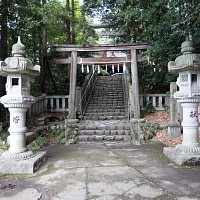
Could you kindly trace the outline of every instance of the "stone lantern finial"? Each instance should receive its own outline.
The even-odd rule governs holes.
[[[186,39],[187,40],[183,42],[181,46],[181,53],[184,54],[188,54],[196,52],[195,51],[194,45],[193,41],[190,36],[187,36]]]
[[[12,55],[16,57],[22,57],[20,56],[25,57],[26,53],[26,48],[25,47],[21,42],[20,36],[18,36],[18,40],[17,43],[12,46]]]

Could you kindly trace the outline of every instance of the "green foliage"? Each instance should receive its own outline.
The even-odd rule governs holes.
[[[62,144],[66,142],[64,142],[65,136],[65,130],[66,129],[62,128],[60,129],[59,129],[51,131],[51,136],[55,137],[56,143],[58,144]]]
[[[152,101],[147,101],[145,106],[145,110],[147,113],[151,113],[155,111],[155,107],[153,106]]]
[[[143,61],[138,64],[139,86],[139,89],[141,94],[160,93],[165,93],[169,90],[169,86],[171,82],[176,80],[176,76],[168,73],[166,68],[159,67],[158,65],[148,64],[147,61]]]
[[[0,15],[0,20],[2,24],[0,22],[0,33],[3,33],[7,31],[6,38],[0,38],[3,40],[7,40],[8,51],[8,55],[10,55],[12,46],[17,40],[17,36],[21,36],[22,43],[26,46],[28,58],[32,60],[34,64],[40,64],[43,70],[44,62],[43,63],[44,57],[48,60],[49,67],[52,72],[57,90],[52,85],[52,79],[47,68],[45,69],[44,78],[42,73],[40,78],[31,78],[32,87],[31,92],[38,96],[41,92],[41,79],[46,81],[47,89],[48,92],[56,94],[68,94],[68,86],[69,80],[67,76],[68,68],[55,65],[54,59],[56,56],[52,47],[55,44],[61,44],[66,43],[67,39],[66,27],[67,17],[69,17],[71,33],[74,28],[76,43],[81,44],[87,44],[92,42],[92,37],[96,38],[94,30],[90,26],[85,13],[80,8],[79,0],[74,0],[75,6],[72,11],[72,1],[70,1],[70,9],[66,9],[66,2],[58,0],[41,1],[31,0],[27,1],[21,0],[23,1],[12,0],[14,1],[4,1],[0,4],[1,10],[7,10],[6,15]],[[72,18],[72,12],[74,12],[74,16]],[[2,23],[6,21],[8,25]],[[66,54],[65,58],[69,56]]]
[[[73,139],[75,142],[75,139],[79,129],[77,124],[75,123],[69,123],[67,126],[66,132],[65,133],[66,141],[70,139]]]
[[[7,138],[9,135],[9,134],[8,130],[3,130],[0,136],[0,139],[5,142],[7,142]]]
[[[74,30],[75,34],[75,44],[95,44],[98,37],[90,25],[92,21],[87,15],[100,17],[103,24],[108,24],[112,27],[109,31],[125,33],[127,35],[115,36],[110,38],[109,42],[117,43],[121,42],[125,43],[134,42],[147,42],[150,46],[147,52],[151,63],[144,63],[140,64],[139,69],[139,79],[142,93],[151,92],[161,92],[169,90],[169,83],[175,80],[174,76],[169,74],[167,70],[167,64],[170,60],[174,60],[180,52],[180,46],[187,34],[192,33],[197,49],[198,54],[200,51],[200,15],[199,17],[200,3],[198,0],[188,1],[178,0],[174,1],[162,0],[118,0],[114,1],[104,0],[83,0],[83,7],[81,7],[78,0],[74,0],[75,7],[72,11],[72,1],[70,1],[69,9],[66,8],[66,2],[57,0],[41,1],[32,0],[26,1],[24,0],[20,1],[15,0],[11,1],[2,1],[0,5],[1,9],[4,14],[0,15],[1,27],[1,33],[5,32],[5,27],[2,22],[7,20],[7,38],[1,38],[7,40],[8,50],[7,54],[10,54],[12,45],[15,43],[18,35],[22,36],[22,43],[27,47],[27,55],[35,64],[39,62],[42,67],[42,57],[46,54],[53,76],[57,90],[52,85],[51,77],[47,71],[45,77],[47,88],[50,93],[64,94],[68,93],[68,88],[69,78],[62,75],[70,72],[65,67],[56,65],[53,59],[58,55],[53,53],[52,45],[58,43],[62,44],[67,42],[67,17],[69,17],[71,31]],[[33,94],[39,95],[40,91],[40,79],[35,77],[32,81],[32,90]],[[79,76],[81,82],[84,77]],[[153,67],[151,62],[156,64]],[[64,57],[69,57],[65,53]],[[74,16],[71,14],[74,10]]]
[[[109,73],[105,71],[107,70],[105,70],[100,67],[100,74],[103,76],[108,76],[109,74]]]
[[[41,135],[38,137],[37,137],[35,141],[34,141],[36,146],[41,147],[43,147],[47,142],[47,140],[45,136]]]
[[[78,64],[77,73],[77,86],[81,86],[83,83],[85,79],[85,76],[88,74],[86,72],[82,73],[81,68],[80,64],[79,66]]]
[[[9,148],[9,146],[7,142],[7,137],[9,136],[9,132],[7,130],[3,130],[0,135],[0,149],[8,150]]]
[[[147,123],[145,123],[145,124],[141,126],[141,131],[144,136],[144,138],[143,138],[145,141],[150,139],[153,138],[154,134],[155,135],[157,129],[158,131],[159,127],[159,126],[155,124]]]
[[[157,93],[158,92],[166,92],[169,88],[169,83],[175,80],[174,76],[169,74],[167,68],[167,64],[170,60],[174,60],[180,53],[180,48],[181,44],[184,40],[186,35],[191,32],[197,48],[197,52],[200,52],[200,18],[199,14],[200,4],[199,0],[190,1],[176,0],[178,1],[158,0],[130,0],[105,1],[93,0],[84,0],[84,7],[85,11],[92,15],[101,16],[102,23],[112,25],[112,31],[126,33],[126,35],[118,36],[114,36],[113,41],[118,43],[121,42],[127,43],[132,42],[147,42],[150,46],[147,53],[151,62],[152,63],[140,63],[139,70],[139,79],[141,88],[140,89],[142,93],[151,92]],[[155,66],[151,65],[155,62]]]
[[[55,142],[57,144],[62,144],[64,143],[65,135],[65,129],[63,128],[59,128],[61,129],[50,130],[52,129],[45,129],[41,131],[40,130],[40,134],[32,143],[28,144],[28,149],[35,151],[36,151],[42,148],[46,145],[48,145],[48,143],[52,141],[53,143]]]
[[[63,131],[60,131],[56,138],[57,143],[59,144],[63,144],[63,140],[65,139],[65,130],[61,130]]]

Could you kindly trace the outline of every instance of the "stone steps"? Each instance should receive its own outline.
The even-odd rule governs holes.
[[[122,81],[122,76],[113,76],[109,77],[98,77],[92,92],[86,111],[84,115],[84,119],[81,123],[79,127],[79,133],[77,137],[77,142],[107,142],[105,141],[114,142],[122,142],[127,141],[130,136],[130,125],[127,119],[127,115],[125,107],[124,96]]]
[[[108,108],[108,109],[103,107],[99,108],[94,109],[96,108],[95,107],[93,108],[89,108],[87,109],[87,113],[95,113],[100,112],[100,113],[104,112],[102,113],[107,112],[125,112],[125,108]]]
[[[124,112],[113,112],[115,111],[111,112],[95,112],[91,113],[87,111],[85,114],[85,116],[124,116],[127,114]]]
[[[95,103],[93,102],[102,103],[123,103],[124,105],[124,98],[98,98],[100,97],[91,99],[90,103]]]
[[[92,100],[94,98],[103,98],[101,99],[105,98],[114,99],[112,98],[120,99],[124,99],[124,96],[123,95],[115,94],[96,94],[94,95],[95,94],[91,95]]]
[[[126,136],[122,135],[111,136],[109,135],[79,135],[78,137],[77,135],[77,140],[80,142],[86,141],[84,142],[92,141],[90,142],[99,141],[120,141],[124,142],[126,140]]]
[[[124,100],[113,100],[115,99],[111,100],[105,100],[107,99],[102,100],[104,99],[97,100],[99,99],[94,99],[90,101],[89,105],[92,104],[99,104],[97,105],[101,104],[99,105],[103,104],[107,104],[110,105],[114,104],[119,105],[124,105]]]
[[[118,87],[117,88],[117,84],[116,87],[108,88],[110,86],[100,87],[94,87],[95,90],[101,90],[108,93],[116,93],[120,92],[121,93],[123,89],[123,86],[122,88]]]
[[[113,100],[113,99],[118,100],[124,100],[124,96],[120,96],[116,95],[117,96],[111,95],[100,95],[100,93],[97,97],[97,95],[92,95],[91,97],[92,99],[96,99],[101,100],[99,99]]]
[[[80,130],[130,130],[130,125],[124,122],[125,123],[120,123],[120,122],[116,124],[112,124],[104,125],[106,124],[101,122],[100,124],[96,125],[94,124],[96,123],[92,124],[81,124],[79,127]]]
[[[104,142],[108,141],[111,142],[122,142],[127,141],[128,137],[130,137],[130,125],[128,121],[126,120],[113,120],[97,121],[85,120],[87,121],[82,121],[80,125],[79,126],[79,134],[77,138],[78,140],[78,142],[95,142],[99,141]]]
[[[80,130],[79,133],[79,135],[128,135],[130,134],[130,130]]]
[[[114,120],[127,119],[127,116],[84,116],[83,119],[86,120]]]
[[[109,105],[101,105],[97,104],[91,105],[92,104],[88,105],[87,109],[89,110],[92,109],[96,110],[107,109],[105,110],[112,109],[116,109],[114,110],[121,109],[125,109],[125,105],[124,104],[122,105],[111,105],[113,104]]]

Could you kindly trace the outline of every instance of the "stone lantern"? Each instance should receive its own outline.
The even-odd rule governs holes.
[[[26,51],[25,47],[21,42],[18,36],[18,42],[12,46],[12,57],[7,58],[3,61],[0,62],[0,75],[7,77],[6,88],[6,95],[0,98],[1,103],[9,110],[10,114],[10,125],[9,129],[10,137],[10,145],[9,150],[3,153],[0,157],[1,163],[0,172],[4,173],[19,173],[23,172],[26,173],[29,169],[28,173],[34,170],[34,163],[39,157],[31,151],[27,151],[26,146],[26,140],[25,135],[27,131],[26,122],[26,112],[29,107],[35,102],[35,98],[30,95],[30,77],[39,75],[40,71],[40,65],[33,66],[32,62],[26,57]],[[29,161],[29,167],[31,164],[31,169],[27,167],[27,163],[22,161],[34,159],[31,161]],[[24,171],[18,166],[23,166],[23,162],[27,169]],[[9,170],[9,164],[12,163],[12,166]],[[11,162],[16,162],[14,164]]]
[[[200,55],[195,53],[195,49],[194,46],[193,41],[188,38],[182,43],[181,47],[181,51],[182,55],[178,56],[175,60],[168,63],[168,68],[169,72],[179,75],[176,83],[178,86],[179,90],[174,93],[174,98],[179,102],[180,102],[183,109],[183,119],[182,123],[183,131],[183,139],[182,144],[177,145],[175,148],[164,148],[164,153],[170,158],[180,165],[200,165],[200,148],[198,132],[199,127],[198,114],[198,108],[200,100]]]

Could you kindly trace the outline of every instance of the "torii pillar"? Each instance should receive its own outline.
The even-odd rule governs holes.
[[[139,88],[138,77],[137,60],[137,56],[136,49],[131,49],[130,53],[131,59],[131,67],[132,83],[132,93],[133,101],[134,117],[135,119],[139,119],[140,117],[140,111],[139,94]]]
[[[71,61],[70,78],[70,83],[69,100],[69,117],[67,118],[72,119],[76,119],[76,87],[77,71],[77,51],[72,51],[71,54]]]

